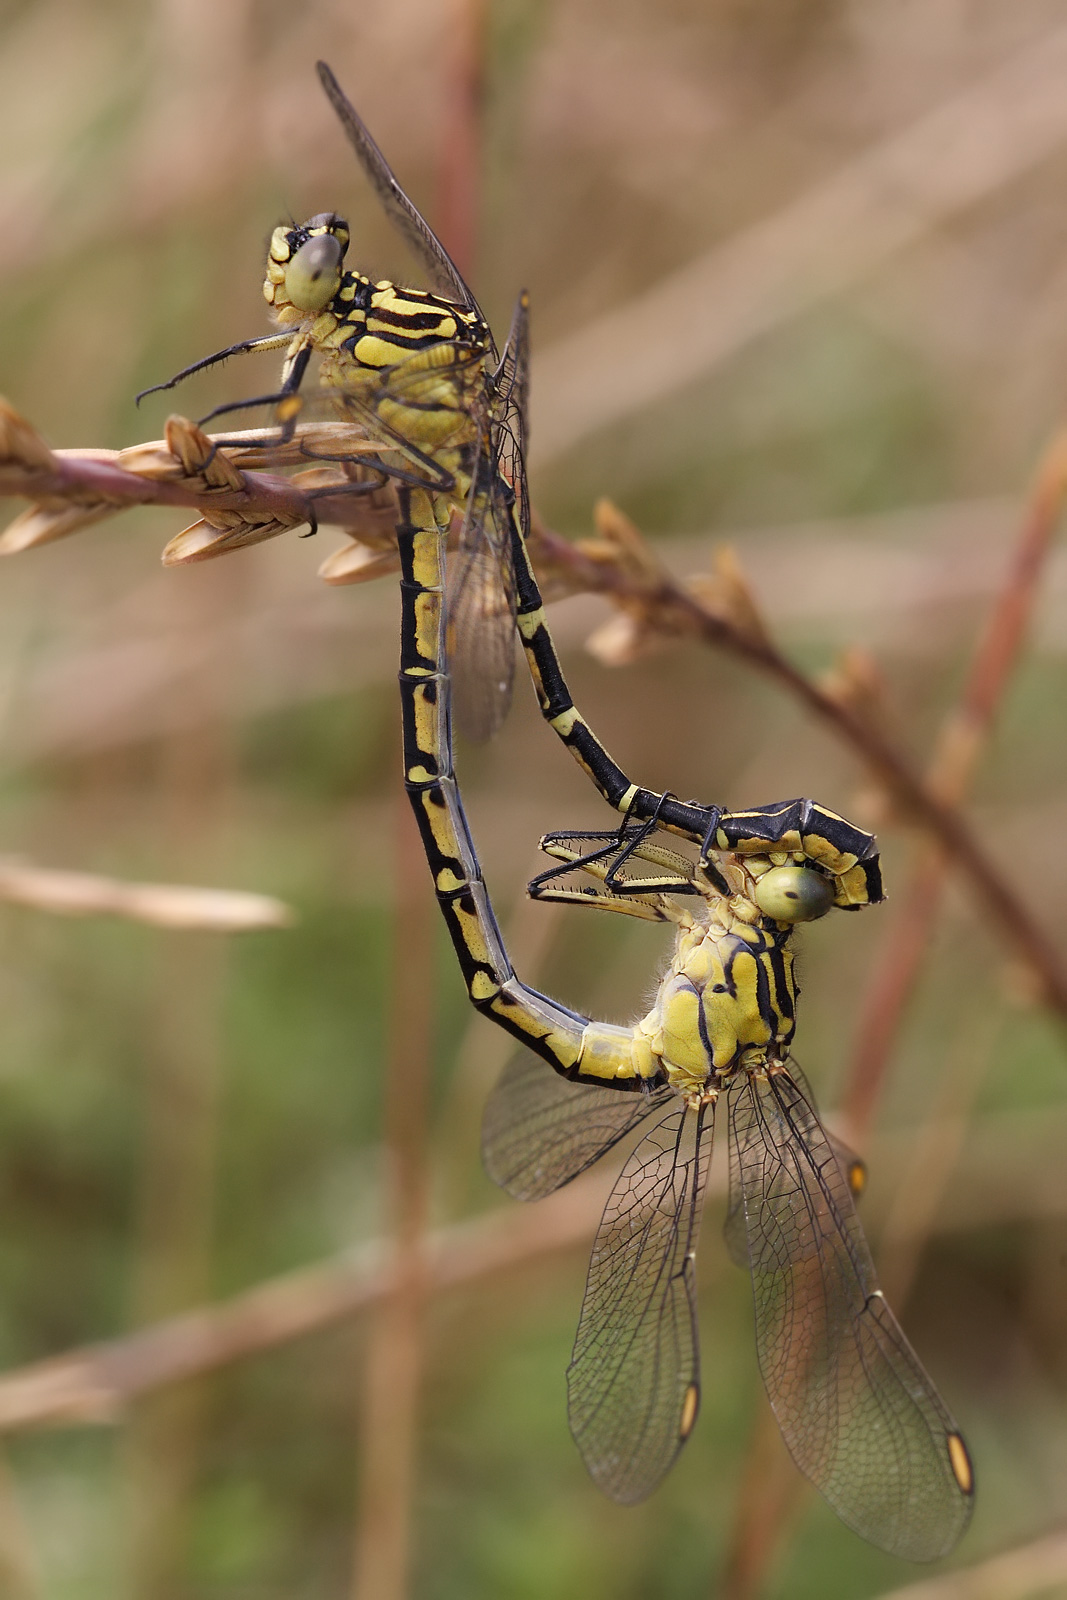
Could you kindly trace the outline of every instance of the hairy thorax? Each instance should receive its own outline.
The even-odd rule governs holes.
[[[633,1048],[637,1073],[644,1078],[662,1072],[680,1094],[698,1093],[741,1068],[757,1068],[785,1053],[794,1031],[796,994],[788,930],[774,930],[731,917],[726,921],[695,922],[681,930],[673,958],[650,1011],[635,1027]]]

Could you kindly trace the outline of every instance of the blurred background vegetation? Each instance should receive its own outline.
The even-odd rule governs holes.
[[[587,534],[594,498],[608,493],[685,573],[731,542],[785,645],[812,672],[857,640],[878,657],[897,735],[921,761],[953,696],[1009,553],[1035,460],[1060,423],[1067,350],[1067,3],[1040,0],[502,0],[281,5],[272,0],[9,0],[0,14],[1,388],[56,446],[120,446],[158,435],[168,406],[131,396],[192,359],[266,328],[260,289],[265,242],[278,219],[337,208],[354,220],[354,261],[380,275],[411,271],[357,174],[312,70],[326,56],[415,200],[434,217],[455,52],[472,39],[484,86],[474,287],[500,330],[520,283],[534,305],[533,498],[561,533]],[[398,806],[395,588],[325,590],[314,575],[333,538],[279,541],[206,566],[162,573],[157,551],[180,521],[142,512],[5,564],[0,599],[0,848],[60,867],[267,891],[296,907],[296,928],[228,937],[0,909],[0,1364],[9,1369],[138,1328],[384,1236],[395,1219],[383,1142],[383,1083],[395,1018],[396,899],[411,899]],[[706,1390],[699,1427],[663,1490],[636,1510],[607,1504],[588,1482],[566,1430],[564,1379],[590,1236],[430,1298],[415,1327],[411,1481],[402,1518],[417,1600],[678,1600],[729,1593],[854,1600],[913,1582],[913,1570],[862,1545],[813,1497],[792,1497],[756,1541],[755,1578],[737,1574],[764,1427],[746,1279],[726,1262],[711,1197],[700,1266]],[[1062,1038],[969,889],[951,892],[909,1004],[869,1142],[868,1231],[891,1244],[900,1316],[971,1441],[980,1481],[975,1521],[955,1561],[969,1564],[1055,1529],[1067,1499],[1067,1084]],[[122,1413],[41,1430],[9,1428],[0,1475],[0,1569],[15,1600],[371,1600],[365,1564],[382,1432],[367,1424],[373,1317],[359,1315],[142,1398]],[[577,699],[623,763],[645,782],[737,806],[806,793],[880,831],[891,895],[917,846],[849,752],[739,663],[688,644],[612,672],[580,648],[604,607],[571,599],[555,613]],[[461,750],[461,775],[490,884],[525,977],[593,1014],[628,1020],[643,1010],[663,947],[645,925],[600,927],[522,903],[540,831],[603,824],[604,814],[520,687],[515,712],[492,747]],[[1031,638],[980,772],[972,813],[980,836],[1060,945],[1067,906],[1066,567],[1054,557]],[[428,922],[432,1058],[425,1168],[432,1228],[509,1206],[479,1172],[477,1118],[504,1047],[468,1011],[449,949]],[[798,1056],[828,1111],[863,1043],[860,1006],[892,919],[893,906],[805,932]],[[272,363],[250,359],[200,377],[178,400],[190,414],[271,385]],[[918,1148],[935,1172],[931,1215],[902,1211]],[[656,368],[660,321],[675,326],[684,372]],[[997,1594],[1067,1593],[1064,1578]]]

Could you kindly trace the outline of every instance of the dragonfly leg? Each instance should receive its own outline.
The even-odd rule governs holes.
[[[517,596],[517,623],[542,714],[605,799],[628,817],[678,834],[700,845],[699,867],[721,893],[726,887],[710,854],[714,849],[750,855],[798,851],[827,870],[835,880],[835,905],[850,909],[882,899],[882,888],[875,838],[811,799],[797,799],[729,813],[716,806],[681,801],[673,796],[636,785],[614,760],[574,704],[546,618],[541,595],[517,517],[512,520],[511,541]]]

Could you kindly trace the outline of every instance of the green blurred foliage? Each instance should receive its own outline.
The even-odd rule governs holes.
[[[3,569],[1,847],[56,865],[275,892],[299,910],[295,929],[223,940],[0,909],[0,1362],[16,1367],[375,1238],[383,1231],[382,1084],[387,1047],[399,759],[393,716],[395,595],[315,589],[326,538],[255,550],[190,574],[157,572],[156,552],[179,522],[164,513],[132,515]],[[958,686],[985,596],[970,567],[1000,560],[1014,523],[1004,508],[990,538],[988,497],[1013,497],[1058,418],[1066,343],[1062,151],[805,317],[772,330],[677,395],[547,464],[532,488],[541,510],[567,533],[587,533],[592,500],[609,493],[652,534],[680,540],[690,566],[731,537],[797,660],[818,672],[852,639],[872,643],[890,681],[901,738],[921,754]],[[350,207],[360,261],[383,273],[405,269],[321,100],[310,64],[328,56],[414,196],[432,212],[448,8],[407,0],[386,6],[34,0],[0,16],[0,117],[8,223],[0,317],[3,391],[58,444],[119,446],[159,433],[170,399],[191,413],[271,385],[271,362],[235,362],[136,412],[133,393],[210,350],[262,330],[262,244],[281,215]],[[520,281],[533,290],[537,347],[551,344],[777,208],[1067,16],[1057,3],[727,0],[490,0],[482,216],[476,288],[499,326]],[[581,1298],[583,1251],[517,1269],[441,1299],[429,1312],[414,1521],[417,1600],[682,1600],[717,1592],[759,1393],[746,1282],[725,1261],[711,1201],[702,1252],[705,1391],[700,1425],[671,1479],[647,1506],[621,1511],[592,1490],[567,1435],[563,1376]],[[1057,1031],[1003,980],[1010,954],[962,889],[952,898],[904,1029],[874,1146],[867,1213],[876,1246],[907,1154],[954,1053],[972,1050],[981,1084],[904,1320],[975,1447],[981,1498],[962,1562],[1059,1524],[1067,1485],[1067,1215],[1064,1054]],[[45,1600],[333,1600],[350,1582],[366,1328],[358,1321],[237,1364],[179,1393],[176,1413],[11,1439],[10,1457]],[[577,698],[614,752],[649,783],[742,805],[807,792],[865,822],[876,813],[854,761],[762,681],[690,644],[612,673],[575,647],[602,612],[566,605],[560,623]],[[1062,585],[1056,583],[978,783],[977,824],[1055,936],[1067,910]],[[521,691],[511,721],[493,748],[462,752],[462,775],[490,883],[510,927],[543,829],[603,825],[603,814]],[[798,1054],[824,1104],[832,1107],[890,908],[805,933]],[[475,1034],[443,936],[434,962],[435,1070],[431,1156],[436,1224],[500,1202],[478,1171],[462,1085]],[[629,1019],[644,1005],[664,951],[654,929],[586,923],[564,921],[534,981],[597,1015]],[[908,1581],[908,1569],[861,1544],[809,1497],[769,1579],[768,1597],[856,1600]],[[127,1435],[193,1439],[176,1509],[181,1533],[151,1580],[134,1575],[132,1531],[153,1486]],[[154,1232],[152,1171],[165,1159],[199,1199],[165,1250]],[[974,505],[974,544],[937,520],[891,523],[878,515],[944,501]],[[905,880],[914,841],[893,818],[881,819],[890,891]],[[909,603],[883,582],[883,557],[941,578]]]

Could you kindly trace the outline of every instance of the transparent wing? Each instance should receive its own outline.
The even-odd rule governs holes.
[[[490,738],[503,723],[511,702],[514,676],[516,627],[515,623],[516,601],[513,569],[501,563],[501,525],[507,526],[490,452],[480,450],[459,539],[459,550],[450,563],[447,602],[447,639],[455,710],[460,729],[467,738],[480,743]]]
[[[728,1201],[723,1227],[723,1235],[729,1257],[736,1266],[747,1269],[749,1265],[748,1243],[737,1141],[732,1135],[728,1140]]]
[[[524,1054],[508,1064],[487,1101],[483,1118],[482,1151],[484,1164],[491,1179],[519,1200],[541,1199],[576,1178],[673,1094],[669,1089],[629,1092],[570,1082],[534,1057]]]
[[[373,372],[353,367],[349,383],[321,383],[285,400],[282,414],[294,421],[298,432],[325,419],[350,425],[353,444],[361,437],[377,443],[385,450],[397,450],[414,463],[428,487],[450,486],[459,457],[468,457],[479,436],[470,415],[484,386],[484,351],[477,345],[458,340],[441,348],[431,371],[416,358]],[[345,459],[343,439],[332,456],[326,449],[314,450],[314,459]]]
[[[639,1501],[656,1489],[692,1429],[699,1403],[698,1345],[693,1258],[711,1150],[712,1109],[694,1113],[675,1103],[632,1152],[611,1194],[594,1243],[582,1311],[568,1375],[570,1428],[592,1478],[610,1497],[625,1504]]]
[[[729,1176],[728,1203],[723,1228],[723,1234],[729,1256],[735,1265],[744,1268],[749,1266],[749,1250],[736,1141],[732,1137],[729,1141]],[[824,1128],[823,1133],[837,1160],[854,1201],[861,1197],[867,1183],[867,1169],[865,1163],[848,1145]],[[792,1060],[789,1067],[790,1076],[810,1106],[814,1108],[815,1102],[807,1080]]]
[[[881,1294],[846,1177],[809,1101],[785,1070],[761,1078],[746,1076],[730,1096],[730,1133],[743,1205],[754,1296],[757,1350],[767,1392],[792,1458],[848,1526],[877,1546],[911,1560],[933,1560],[947,1553],[962,1534],[971,1512],[974,1475],[959,1431]]]
[[[386,214],[430,275],[433,285],[467,308],[481,314],[476,299],[441,242],[403,190],[366,126],[341,89],[330,68],[321,60],[316,67],[324,90],[368,178],[375,190]]]
[[[493,377],[477,465],[459,539],[459,551],[449,583],[449,647],[456,707],[461,729],[468,738],[481,742],[494,735],[506,716],[511,700],[514,673],[516,589],[512,538],[526,538],[530,524],[525,464],[525,449],[529,353],[527,296],[522,294],[517,303],[505,349]]]
[[[526,489],[525,457],[529,441],[528,401],[529,389],[529,296],[523,291],[517,299],[506,345],[493,378],[494,412],[498,426],[495,451],[501,474],[512,487],[515,496],[518,530],[524,541],[529,533],[529,507]]]

